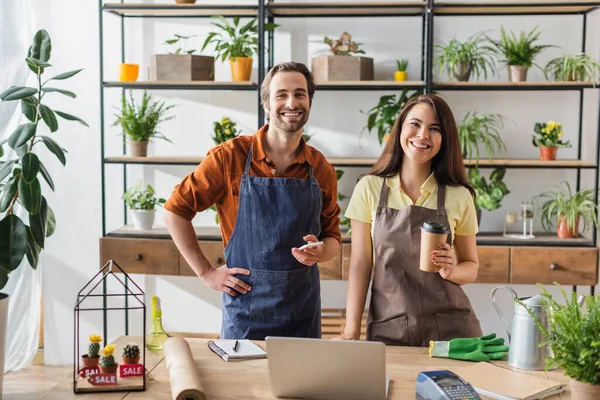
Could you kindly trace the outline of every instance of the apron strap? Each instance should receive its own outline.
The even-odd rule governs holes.
[[[445,202],[446,186],[444,185],[438,185],[437,207],[437,215],[442,215],[442,216],[446,214],[445,206]]]
[[[316,183],[314,178],[314,174],[312,166],[310,163],[306,162],[307,166],[308,165],[310,180],[313,181],[313,185],[317,184]]]
[[[251,162],[252,156],[252,147],[251,145],[247,158],[245,167],[244,176],[249,175],[249,170]]]
[[[383,208],[387,207],[387,202],[389,190],[389,188],[386,181],[388,177],[384,177],[384,179],[382,185],[378,207],[379,208]]]

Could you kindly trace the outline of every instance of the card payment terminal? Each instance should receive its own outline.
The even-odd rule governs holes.
[[[416,385],[416,400],[482,400],[470,384],[452,372],[447,370],[440,370],[438,371],[428,371],[420,372],[417,378]]]

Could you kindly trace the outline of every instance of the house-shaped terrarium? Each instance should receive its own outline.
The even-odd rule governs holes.
[[[140,288],[112,259],[105,264],[95,276],[79,291],[74,309],[74,350],[73,389],[75,393],[131,391],[144,391],[146,386],[145,365],[146,310],[144,300],[144,293]],[[130,326],[136,333],[130,334]]]

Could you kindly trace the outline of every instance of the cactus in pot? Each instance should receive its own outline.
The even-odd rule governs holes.
[[[118,365],[115,361],[113,353],[115,349],[115,344],[111,344],[106,346],[103,350],[103,355],[100,360],[100,369],[103,374],[112,374],[116,373]]]
[[[89,336],[90,345],[89,343],[88,348],[88,353],[83,355],[82,356],[82,362],[85,367],[93,367],[97,366],[100,358],[99,359],[100,342],[104,339],[99,335],[93,334]]]
[[[122,355],[123,363],[126,364],[136,364],[139,362],[140,356],[140,351],[139,346],[134,344],[132,345],[129,344],[124,347]]]

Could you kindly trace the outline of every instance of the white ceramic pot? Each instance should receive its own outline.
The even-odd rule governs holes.
[[[133,222],[135,229],[142,230],[148,230],[152,229],[152,226],[154,221],[155,211],[153,210],[131,210]]]
[[[3,293],[0,293],[0,358],[0,399],[2,398],[3,382],[4,373],[5,353],[7,324],[7,320],[9,304],[9,296]]]

